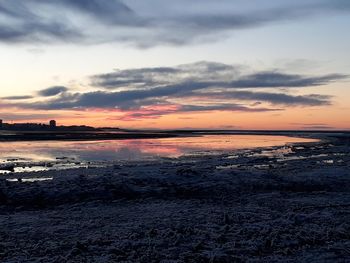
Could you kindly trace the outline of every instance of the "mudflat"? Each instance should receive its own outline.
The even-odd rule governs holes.
[[[350,152],[349,136],[330,136],[320,142],[235,151],[231,153],[185,156],[178,158],[163,158],[159,160],[121,163],[113,162],[101,166],[64,170],[6,174],[1,176],[0,189],[0,262],[206,262],[244,262],[248,261],[281,262],[345,262],[350,256]]]

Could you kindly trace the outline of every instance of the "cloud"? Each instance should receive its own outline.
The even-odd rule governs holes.
[[[79,31],[71,25],[67,23],[63,23],[61,19],[56,18],[50,19],[44,13],[45,9],[39,7],[41,1],[31,0],[26,1],[16,0],[7,1],[5,0],[0,0],[0,41],[8,43],[39,42],[46,42],[54,39],[62,41],[75,39],[79,35]],[[51,10],[51,12],[55,10]]]
[[[56,5],[68,6],[77,9],[78,11],[87,13],[95,16],[100,19],[106,19],[106,21],[116,23],[122,23],[129,18],[126,17],[126,15],[133,16],[133,11],[129,7],[120,1],[116,0],[56,0]],[[42,0],[41,2],[47,2],[46,0]]]
[[[0,0],[0,41],[7,43],[37,43],[43,42],[47,43],[54,42],[99,42],[100,40],[94,38],[98,30],[92,26],[96,24],[108,30],[107,24],[117,27],[129,25],[134,27],[141,26],[141,22],[133,15],[133,11],[119,0],[58,0],[54,1],[38,0],[13,0],[9,1],[5,0]],[[95,31],[90,36],[87,32]],[[104,39],[109,38],[105,35]]]
[[[34,97],[30,95],[24,95],[22,96],[13,96],[3,97],[0,99],[7,100],[24,100],[31,99]]]
[[[234,86],[242,88],[265,88],[298,87],[307,87],[324,85],[336,80],[343,79],[347,77],[346,75],[338,74],[332,74],[323,76],[311,77],[299,75],[291,74],[285,74],[277,72],[271,71],[264,72],[250,75],[249,75],[242,78],[231,83]]]
[[[41,96],[46,97],[50,97],[55,96],[64,92],[68,91],[68,88],[67,88],[63,86],[55,86],[53,87],[47,88],[39,91],[38,94]]]
[[[239,74],[240,67],[221,63],[202,61],[194,63],[181,65],[174,67],[163,67],[145,68],[121,70],[116,70],[110,73],[96,75],[91,77],[92,85],[99,87],[103,87],[107,89],[116,89],[125,87],[132,88],[141,87],[160,86],[170,84],[199,81],[201,82],[219,80],[228,80]]]
[[[171,89],[174,92],[183,91],[187,91],[203,89],[213,87],[220,88],[293,88],[319,86],[328,84],[332,82],[344,79],[349,76],[341,74],[333,74],[317,76],[306,76],[294,74],[283,73],[276,71],[266,71],[245,75],[241,75],[241,67],[237,65],[236,66],[219,63],[202,61],[195,63],[183,65],[176,67],[148,68],[120,70],[110,73],[92,76],[92,85],[106,89],[135,88],[151,88],[161,90],[165,89],[170,92]]]
[[[306,129],[311,130],[309,129],[320,130],[329,130],[336,129],[332,126],[326,125],[306,125],[301,127],[303,128],[301,129]]]
[[[293,106],[322,106],[331,104],[331,96],[315,94],[305,95],[300,95],[296,96],[282,93],[260,92],[244,91],[240,90],[240,91],[215,92],[211,92],[203,93],[204,92],[196,93],[192,93],[192,96],[199,98],[203,97],[215,99],[233,99],[247,101],[259,101],[254,103],[255,106],[259,105],[263,102],[265,102],[276,105]]]
[[[35,113],[16,113],[0,112],[0,118],[4,120],[6,123],[6,120],[11,121],[28,121],[45,119],[49,119],[54,118],[59,116],[57,114],[53,114]]]
[[[291,125],[296,126],[299,128],[309,130],[331,130],[336,128],[328,124],[324,123],[290,123]]]
[[[350,8],[349,0],[335,0],[331,1],[323,0],[304,1],[298,0],[289,3],[285,1],[272,1],[262,6],[258,0],[252,0],[250,7],[242,1],[221,0],[219,4],[210,0],[204,0],[200,1],[192,0],[168,2],[156,0],[149,0],[146,4],[138,1],[100,0],[57,0],[53,1],[41,0],[0,0],[0,41],[9,43],[58,42],[96,43],[114,41],[132,44],[139,47],[152,47],[158,45],[181,45],[206,41],[217,41],[220,37],[228,32],[264,26],[270,24],[294,20],[305,19],[325,14],[329,15],[333,13],[348,12]]]
[[[318,124],[305,124],[301,125],[301,128],[304,129],[308,129],[308,130],[312,129],[319,130],[317,129],[324,130],[328,130],[335,129],[334,127],[327,124],[323,124],[322,123]]]
[[[283,110],[281,109],[258,108],[250,108],[239,104],[227,103],[226,104],[210,105],[205,106],[199,105],[183,105],[180,109],[180,111],[187,112],[194,112],[219,111],[231,111],[250,112],[258,112],[275,111]]]
[[[172,104],[166,105],[162,105],[154,107],[155,106],[149,107],[145,107],[141,109],[134,111],[127,111],[120,117],[116,117],[115,120],[132,121],[142,119],[155,119],[165,115],[171,114],[192,113],[199,112],[203,113],[204,112],[220,111],[243,112],[262,112],[279,111],[283,109],[258,108],[252,108],[237,104],[230,103],[232,104],[227,103],[227,104],[208,105],[202,106],[204,105],[170,105]]]
[[[246,74],[241,71],[242,67],[210,62],[200,62],[174,67],[165,67],[117,70],[115,72],[91,76],[93,91],[75,92],[63,86],[55,86],[39,91],[36,98],[29,101],[16,101],[3,103],[2,105],[39,110],[103,109],[108,111],[113,110],[124,114],[126,119],[147,118],[153,118],[168,114],[190,112],[226,111],[259,112],[282,110],[287,107],[302,107],[325,106],[330,105],[332,97],[325,95],[317,94],[295,95],[294,91],[298,92],[301,88],[321,86],[345,79],[347,76],[340,74],[335,74],[316,76],[308,76],[270,71],[256,72],[252,74]],[[288,87],[288,92],[282,92],[282,87],[285,91]]]

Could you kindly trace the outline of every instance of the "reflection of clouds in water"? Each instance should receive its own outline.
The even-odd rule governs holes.
[[[183,154],[184,152],[180,146],[181,145],[169,145],[162,143],[159,141],[155,142],[150,140],[126,140],[124,141],[106,141],[102,142],[92,143],[75,144],[74,150],[76,155],[80,155],[80,158],[84,160],[139,160],[162,156],[165,157],[177,157]]]
[[[211,135],[200,137],[183,137],[164,139],[132,140],[110,141],[52,142],[12,142],[0,143],[0,159],[5,160],[12,157],[30,159],[30,161],[43,161],[54,160],[58,157],[66,157],[81,161],[102,161],[125,160],[137,160],[148,159],[154,157],[177,157],[185,154],[197,152],[223,150],[230,150],[246,148],[273,146],[283,145],[287,143],[313,141],[308,139],[296,138],[281,136],[265,136],[243,135]]]
[[[82,160],[89,161],[94,161],[98,160],[103,161],[124,160],[139,160],[149,158],[150,158],[154,155],[147,153],[145,153],[140,150],[135,148],[122,147],[120,148],[116,148],[115,150],[111,149],[107,149],[95,151],[87,150],[89,151],[82,151],[74,153],[78,156],[77,158]]]

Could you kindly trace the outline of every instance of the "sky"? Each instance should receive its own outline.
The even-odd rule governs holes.
[[[350,129],[350,33],[350,0],[200,0],[179,0],[175,1],[147,0],[0,0],[0,117],[5,122],[47,122],[51,119],[56,119],[59,125],[89,125],[97,127],[116,127],[136,129],[296,129],[315,130]]]

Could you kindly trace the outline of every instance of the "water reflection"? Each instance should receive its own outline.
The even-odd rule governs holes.
[[[204,154],[250,148],[263,147],[280,146],[291,143],[312,142],[317,140],[280,136],[246,135],[207,135],[198,137],[182,137],[162,139],[125,140],[103,141],[71,141],[59,142],[55,141],[47,142],[6,142],[0,143],[0,173],[7,173],[36,172],[55,169],[57,170],[68,169],[83,167],[91,167],[92,164],[99,165],[98,162],[121,161],[129,161],[150,160],[162,157],[177,157],[188,154]]]
[[[244,135],[208,135],[199,137],[189,137],[158,139],[128,140],[101,141],[55,142],[4,142],[0,144],[0,161],[11,162],[34,161],[51,161],[59,159],[64,160],[72,159],[80,161],[102,161],[125,160],[135,160],[152,158],[157,157],[178,157],[185,154],[189,154],[206,151],[224,151],[247,148],[277,146],[290,143],[305,142],[312,142],[316,140],[309,139],[280,136]]]

